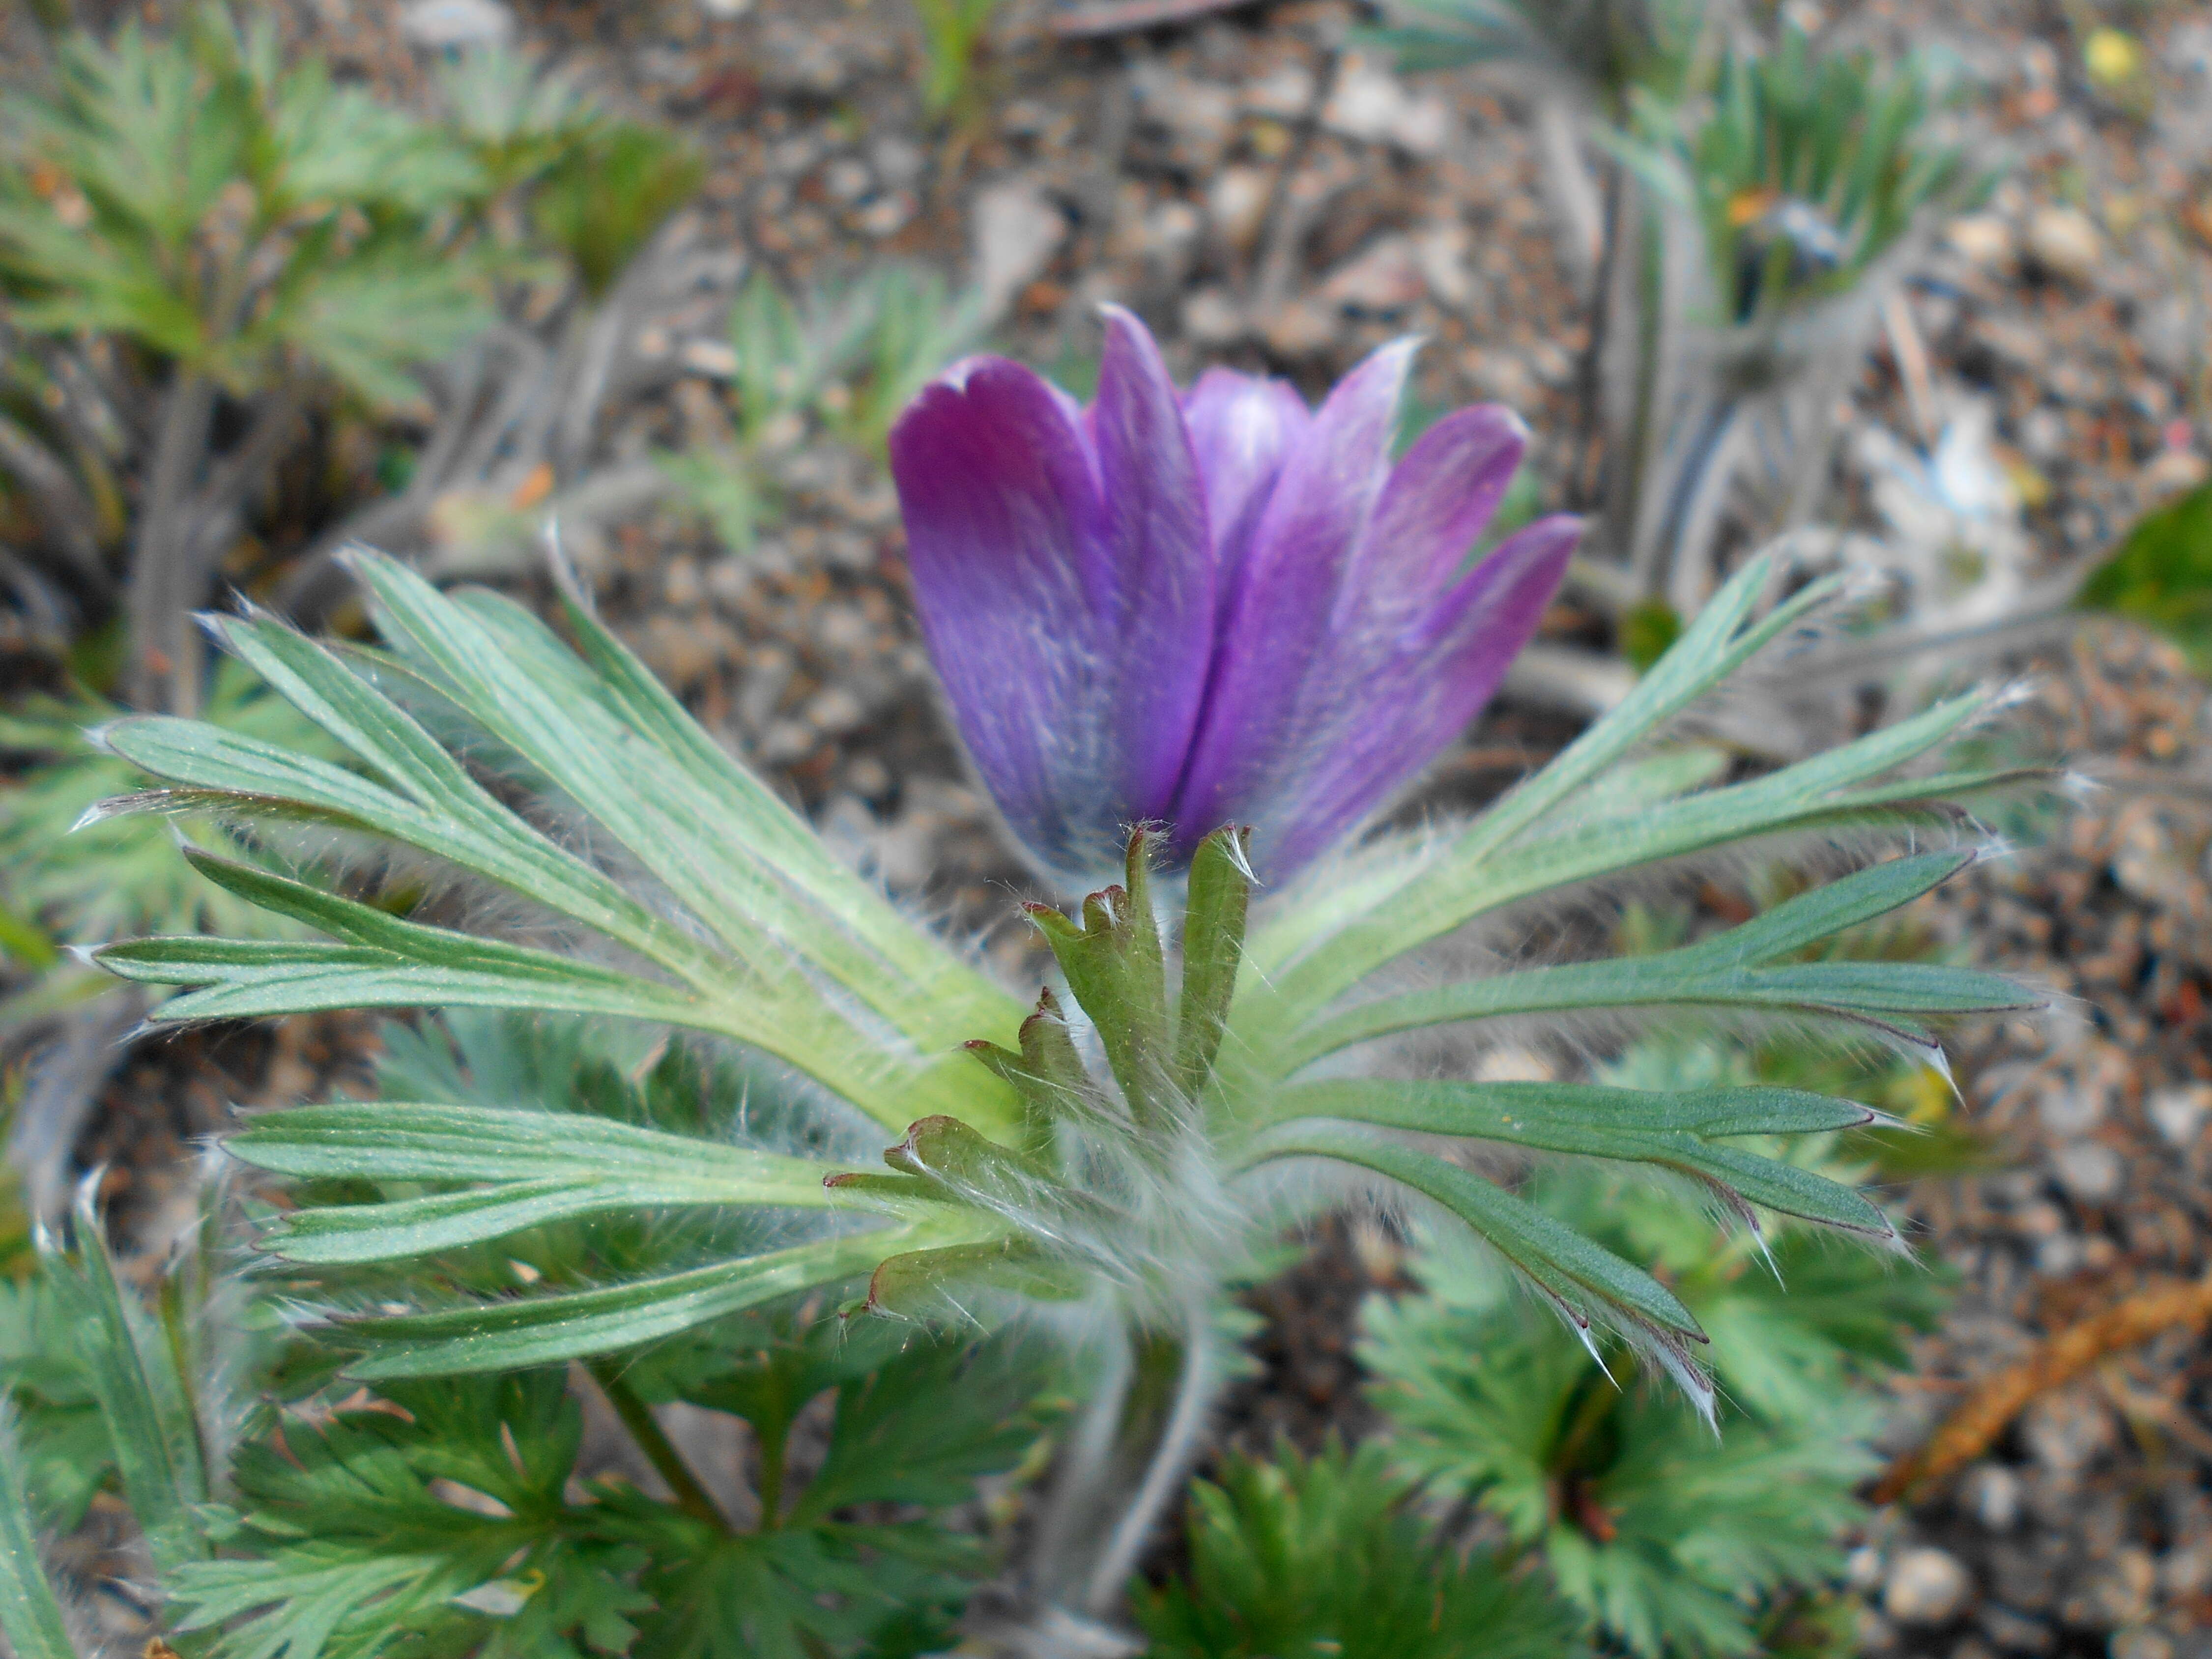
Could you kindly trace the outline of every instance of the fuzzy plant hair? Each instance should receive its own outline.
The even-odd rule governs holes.
[[[1686,1182],[1753,1230],[1769,1211],[1891,1244],[1891,1222],[1853,1188],[1772,1156],[1760,1138],[1867,1124],[1875,1115],[1856,1102],[1768,1085],[1671,1091],[1412,1074],[1411,1041],[1477,1023],[1630,1014],[1788,1019],[1936,1054],[1932,1020],[2031,1005],[2014,983],[1963,967],[1823,958],[1820,942],[1911,902],[1975,857],[1960,798],[2028,781],[2020,771],[1928,769],[1984,705],[1960,697],[1784,770],[1732,778],[1719,752],[1657,740],[1687,708],[1836,596],[1819,580],[1766,607],[1777,568],[1750,562],[1625,701],[1544,769],[1469,822],[1375,836],[1273,890],[1256,890],[1241,829],[1215,827],[1169,877],[1153,830],[1128,836],[1122,879],[1066,911],[1030,907],[1060,971],[1052,988],[1007,988],[840,862],[763,781],[725,752],[578,599],[564,612],[574,649],[520,605],[480,589],[442,592],[390,558],[356,555],[384,646],[327,646],[253,612],[216,623],[222,643],[343,749],[342,764],[185,719],[127,719],[103,741],[165,787],[110,804],[109,813],[210,811],[403,845],[513,893],[536,915],[506,937],[453,927],[187,844],[183,854],[219,887],[318,931],[318,939],[139,939],[91,953],[123,978],[183,990],[156,1006],[157,1026],[359,1007],[494,1007],[557,1021],[619,1018],[721,1041],[784,1066],[831,1129],[818,1146],[882,1148],[880,1157],[800,1153],[733,1124],[696,1136],[602,1117],[428,1099],[316,1104],[255,1117],[227,1144],[245,1164],[354,1196],[289,1210],[260,1241],[282,1262],[349,1275],[581,1216],[691,1212],[756,1218],[753,1249],[614,1282],[334,1313],[322,1331],[365,1384],[601,1359],[800,1292],[844,1295],[849,1316],[988,1326],[1022,1317],[1092,1349],[1096,1398],[1066,1437],[1029,1583],[1054,1618],[1110,1613],[1231,1369],[1223,1324],[1230,1289],[1285,1227],[1358,1193],[1464,1224],[1578,1331],[1610,1327],[1711,1409],[1705,1332],[1667,1285],[1477,1172],[1466,1154],[1487,1146],[1612,1162]],[[1442,980],[1412,968],[1482,918],[1747,842],[1792,836],[1850,846],[1858,867],[1708,939],[1656,953]],[[1870,835],[1941,847],[1869,862]],[[1164,1352],[1175,1385],[1146,1393]]]

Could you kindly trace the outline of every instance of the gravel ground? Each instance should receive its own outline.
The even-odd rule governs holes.
[[[615,98],[684,127],[713,159],[690,235],[744,252],[719,280],[762,267],[792,284],[830,280],[886,255],[929,260],[981,283],[1000,309],[999,336],[1039,363],[1081,358],[1106,299],[1139,308],[1182,374],[1217,359],[1291,375],[1314,394],[1369,348],[1408,329],[1426,334],[1420,394],[1437,405],[1498,398],[1528,418],[1547,495],[1564,504],[1584,315],[1557,254],[1526,100],[1503,78],[1396,79],[1346,45],[1357,14],[1340,0],[1295,0],[1083,44],[1054,40],[1048,7],[1013,4],[976,121],[950,132],[923,123],[912,89],[915,52],[902,0],[662,0],[653,5],[529,4],[520,21]],[[1902,1194],[1929,1246],[1962,1272],[1965,1292],[1898,1398],[1892,1441],[1906,1451],[1970,1389],[2056,1331],[2149,1285],[2205,1271],[2212,1106],[2211,708],[2172,653],[2121,629],[2099,629],[2009,659],[2043,676],[2020,716],[2026,742],[2108,785],[2046,844],[1977,870],[1930,907],[1942,928],[2058,993],[2051,1017],[1969,1035],[1955,1055],[1963,1110],[1996,1168]],[[2087,84],[2069,12],[2015,0],[1832,7],[1834,31],[1947,46],[1990,84],[1980,136],[2011,158],[2008,182],[1926,253],[1906,303],[1928,370],[1892,335],[1869,356],[1838,477],[1839,512],[1879,523],[1865,435],[1917,436],[1919,413],[1986,405],[2039,573],[2094,555],[2146,505],[2202,476],[2212,182],[2212,23],[2189,7],[2148,5],[2128,15],[2152,46],[2157,107],[2148,117]],[[775,459],[787,512],[744,561],[673,512],[615,527],[578,549],[605,610],[710,726],[780,781],[837,842],[899,892],[977,932],[1008,973],[1035,970],[1012,903],[1025,890],[936,714],[907,598],[894,502],[878,470],[831,445],[803,443]],[[1855,1562],[1870,1653],[1985,1659],[1997,1654],[2212,1656],[2212,1347],[2183,1330],[2109,1358],[2033,1404],[1968,1470],[1884,1511]],[[177,1201],[168,1163],[234,1098],[272,1103],[330,1085],[362,1031],[329,1023],[167,1042],[124,1070],[81,1154],[152,1218]],[[1335,1228],[1308,1267],[1253,1298],[1271,1321],[1228,1431],[1248,1444],[1363,1426],[1348,1322],[1389,1255]],[[716,439],[728,424],[715,357],[714,306],[694,295],[639,348],[699,365],[617,415],[613,449]],[[394,7],[301,0],[294,29],[351,75],[419,94],[423,71]],[[1473,802],[1557,748],[1571,725],[1504,703],[1438,771],[1432,802]],[[1575,638],[1589,623],[1563,605],[1548,631]]]

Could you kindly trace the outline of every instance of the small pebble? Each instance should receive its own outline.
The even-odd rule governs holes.
[[[2100,1142],[2079,1139],[2057,1148],[2051,1155],[2051,1164],[2060,1183],[2078,1203],[2103,1206],[2118,1196],[2124,1179],[2124,1165],[2118,1152]]]
[[[2021,1504],[2021,1483],[2013,1470],[1996,1463],[1983,1463],[1969,1472],[1964,1484],[1965,1506],[1984,1527],[1993,1532],[2008,1532],[2018,1522]]]
[[[2154,1091],[2145,1102],[2145,1110],[2154,1127],[2168,1143],[2179,1148],[2193,1145],[2208,1111],[2212,1111],[2212,1085],[2197,1085]]]
[[[2105,240],[2094,222],[2077,209],[2052,206],[2039,209],[2029,222],[2027,246],[2036,261],[2052,274],[2084,285],[2093,278],[2105,257]]]
[[[2117,1632],[2111,1639],[2108,1649],[2112,1659],[2174,1659],[2175,1649],[2171,1638],[2159,1631],[2144,1626]]]
[[[1949,1622],[1963,1610],[1972,1595],[1972,1585],[1964,1565],[1948,1553],[1929,1546],[1903,1551],[1892,1565],[1883,1589],[1882,1610],[1890,1618],[1905,1625],[1937,1626]]]

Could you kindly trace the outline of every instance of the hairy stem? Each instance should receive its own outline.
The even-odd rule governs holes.
[[[684,1513],[726,1534],[731,1530],[727,1519],[662,1429],[646,1402],[630,1388],[612,1360],[599,1358],[586,1361],[586,1368],[638,1446],[670,1488],[675,1505]]]
[[[1187,1310],[1184,1358],[1172,1408],[1138,1492],[1119,1521],[1090,1578],[1085,1607],[1095,1616],[1108,1612],[1121,1595],[1158,1518],[1179,1486],[1204,1429],[1220,1379],[1222,1368],[1209,1308],[1200,1303]]]

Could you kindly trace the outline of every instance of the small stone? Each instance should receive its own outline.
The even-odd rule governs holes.
[[[2044,1239],[2035,1252],[2035,1272],[2047,1278],[2064,1278],[2077,1271],[2082,1264],[2085,1252],[2081,1239],[2069,1231]]]
[[[2057,1148],[2050,1157],[2053,1170],[2061,1185],[2079,1204],[2103,1206],[2118,1197],[2124,1182],[2124,1163],[2113,1149],[2097,1141],[2077,1140]]]
[[[2166,1595],[2178,1600],[2195,1598],[2212,1589],[2212,1539],[2207,1539],[2171,1550],[2159,1565],[2159,1582]]]
[[[865,235],[878,239],[893,235],[912,221],[919,210],[919,202],[912,191],[902,189],[886,193],[856,210],[852,216],[853,227]]]
[[[1400,234],[1382,236],[1358,255],[1330,273],[1320,289],[1321,296],[1328,301],[1373,314],[1399,311],[1420,301],[1426,290],[1419,258],[1411,239]]]
[[[686,371],[707,378],[726,380],[734,377],[739,366],[737,353],[724,341],[701,338],[688,340],[677,349],[676,361]]]
[[[1323,112],[1323,125],[1343,135],[1375,143],[1389,143],[1413,155],[1433,155],[1443,149],[1449,138],[1449,115],[1442,100],[1431,94],[1413,95],[1389,70],[1354,52],[1345,57],[1334,94]]]
[[[988,315],[1003,315],[1013,296],[1043,272],[1067,235],[1069,223],[1059,207],[1035,180],[1014,179],[989,186],[978,193],[973,203],[974,249],[973,280]]]
[[[1246,85],[1242,97],[1245,107],[1250,112],[1292,119],[1305,114],[1317,94],[1317,83],[1310,70],[1297,64],[1285,64],[1266,77]]]
[[[1880,1551],[1869,1546],[1862,1546],[1850,1553],[1845,1562],[1845,1581],[1850,1588],[1862,1593],[1873,1590],[1881,1581],[1883,1564]]]
[[[765,764],[788,764],[812,752],[817,742],[817,732],[805,723],[787,720],[781,720],[773,723],[760,738],[757,750],[758,758]]]
[[[2154,1628],[2142,1626],[2116,1632],[2110,1640],[2108,1650],[2111,1659],[2174,1659],[2176,1650],[2171,1638]]]
[[[890,793],[893,781],[890,771],[882,760],[873,756],[864,755],[853,759],[844,769],[844,786],[854,794],[866,800],[878,800]]]
[[[2087,284],[2094,276],[2105,255],[2104,238],[2088,216],[2073,208],[2047,206],[2037,211],[2028,224],[2027,247],[2036,262],[2051,273],[2076,283]]]
[[[2145,1114],[2162,1138],[2176,1147],[2186,1147],[2194,1144],[2208,1112],[2212,1112],[2212,1085],[2200,1085],[2161,1089],[2150,1093],[2145,1103]]]
[[[2038,1465],[2063,1486],[2113,1444],[2116,1433],[2111,1414],[2100,1400],[2080,1388],[2069,1388],[2040,1396],[2031,1403],[2020,1419],[2019,1435]],[[2058,1503],[2069,1512],[2078,1505],[2078,1498],[2061,1496]]]
[[[1892,1565],[1882,1591],[1882,1608],[1889,1618],[1908,1625],[1938,1626],[1948,1623],[1964,1609],[1972,1595],[1972,1585],[1965,1566],[1950,1553],[1929,1546],[1902,1551]]]
[[[1303,357],[1318,353],[1335,341],[1339,323],[1328,307],[1302,300],[1288,302],[1261,320],[1261,333],[1269,347],[1283,357]]]
[[[2001,271],[2010,265],[2015,255],[2013,230],[2002,216],[1990,212],[1964,216],[1953,222],[1945,234],[1951,246],[1971,263],[1986,270]]]
[[[1231,166],[1217,173],[1207,189],[1206,204],[1208,214],[1224,240],[1237,248],[1248,247],[1257,240],[1272,194],[1272,173],[1249,166]]]
[[[2001,1533],[2008,1531],[2018,1522],[2021,1504],[2021,1484],[2017,1475],[2009,1468],[1996,1463],[1982,1463],[1968,1472],[1963,1484],[1964,1505],[1987,1530]]]
[[[398,22],[401,33],[412,45],[433,50],[454,52],[502,45],[514,35],[515,18],[509,8],[495,0],[412,0],[401,9]]]
[[[817,693],[806,705],[804,717],[811,726],[826,734],[836,734],[854,730],[866,721],[867,710],[852,691],[841,685],[832,685]]]
[[[856,202],[869,193],[874,184],[872,173],[866,162],[856,157],[844,155],[831,162],[824,171],[823,177],[823,187],[831,198],[842,203]]]

